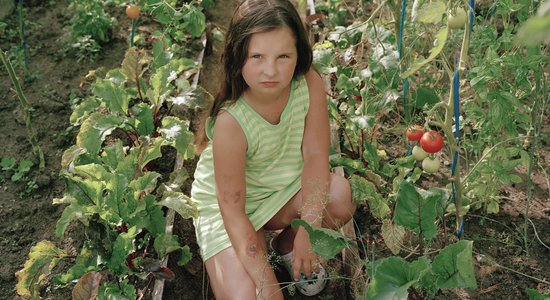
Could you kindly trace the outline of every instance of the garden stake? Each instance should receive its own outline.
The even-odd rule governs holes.
[[[137,19],[132,19],[132,27],[130,37],[130,48],[133,47],[134,43],[134,37],[137,25]],[[138,85],[139,87],[139,82]]]
[[[540,133],[542,121],[542,116],[539,120],[538,116],[540,107],[540,98],[544,97],[546,102],[548,95],[546,81],[542,84],[541,74],[545,73],[541,67],[541,72],[536,72],[536,89],[540,91],[541,97],[536,97],[531,113],[531,122],[532,124],[530,130],[532,132],[531,143],[529,149],[529,163],[527,173],[528,177],[527,186],[527,200],[525,212],[524,235],[524,243],[526,256],[529,256],[528,237],[528,221],[530,221],[529,216],[529,210],[533,195],[532,176],[536,150]]]
[[[25,77],[27,80],[29,76],[28,59],[28,50],[25,37],[25,31],[22,8],[23,6],[23,0],[19,0],[18,3],[18,14],[19,32],[21,44],[21,47],[23,51],[24,59],[24,63]]]
[[[13,67],[2,50],[0,50],[0,58],[6,68],[10,78],[15,88],[18,97],[20,101],[23,108],[24,118],[26,126],[28,133],[28,137],[32,147],[34,154],[38,156],[39,160],[39,169],[43,170],[45,166],[45,161],[43,152],[39,145],[36,137],[33,130],[31,122],[30,111],[31,107],[24,94],[14,70]]]
[[[405,18],[406,14],[407,0],[402,0],[400,20],[399,26],[398,39],[398,46],[397,44],[398,52],[398,56],[401,60],[402,56],[402,48],[403,34]],[[403,108],[405,115],[405,120],[409,123],[411,117],[410,110],[407,105],[407,96],[409,85],[408,78],[405,78],[403,84],[402,98]],[[408,151],[409,156],[412,150],[410,147]]]

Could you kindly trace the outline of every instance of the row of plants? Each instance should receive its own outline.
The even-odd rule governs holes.
[[[354,202],[366,207],[378,225],[379,234],[393,255],[388,257],[374,257],[374,244],[362,243],[367,238],[359,231],[356,242],[339,235],[309,228],[312,239],[324,247],[329,243],[331,252],[315,247],[326,258],[331,258],[343,247],[358,244],[362,260],[368,270],[368,287],[355,296],[359,299],[433,299],[441,289],[463,288],[476,289],[477,285],[472,260],[473,241],[462,240],[464,215],[472,211],[481,211],[489,214],[499,212],[501,188],[522,181],[514,170],[522,164],[531,175],[538,140],[549,137],[541,136],[540,127],[543,112],[537,109],[548,102],[547,78],[548,52],[539,36],[539,42],[525,41],[525,31],[539,32],[540,26],[529,25],[534,19],[549,18],[548,7],[532,1],[496,1],[488,7],[474,8],[474,1],[455,0],[445,1],[415,1],[407,7],[405,1],[381,1],[377,5],[364,1],[351,5],[345,1],[316,1],[318,35],[327,37],[314,46],[315,65],[329,79],[331,86],[329,108],[331,119],[338,127],[339,148],[331,158],[331,167],[342,167],[351,181]],[[549,295],[530,288],[527,293],[531,299],[542,299]],[[527,231],[525,231],[523,250],[528,255]],[[432,183],[430,188],[424,188],[426,180]],[[526,227],[529,213],[527,204],[526,213]],[[441,161],[445,162],[446,168],[440,168]]]
[[[171,115],[174,105],[188,105],[193,100],[195,87],[189,80],[197,72],[199,65],[189,49],[191,42],[204,31],[205,25],[202,9],[211,2],[192,1],[178,6],[176,1],[155,1],[149,0],[130,5],[124,9],[134,24],[141,18],[151,18],[160,22],[161,30],[149,36],[143,33],[131,39],[142,38],[146,41],[128,49],[119,68],[92,70],[87,78],[93,82],[90,87],[90,95],[76,104],[70,117],[70,123],[79,128],[75,144],[63,152],[60,174],[66,181],[64,196],[53,200],[53,204],[66,205],[55,229],[56,236],[62,240],[69,231],[82,233],[82,240],[67,249],[58,248],[53,241],[41,241],[32,247],[23,269],[17,272],[17,294],[38,300],[45,284],[49,288],[72,288],[72,299],[142,299],[150,294],[154,279],[173,279],[174,273],[160,262],[171,253],[180,253],[177,265],[185,265],[191,258],[189,247],[180,243],[176,235],[166,232],[166,210],[172,209],[184,218],[194,217],[196,209],[180,188],[188,176],[185,170],[173,170],[175,155],[184,160],[194,158],[193,134],[189,130],[189,121]],[[90,0],[82,5],[95,5]]]

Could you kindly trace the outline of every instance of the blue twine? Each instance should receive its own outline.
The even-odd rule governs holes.
[[[475,0],[470,0],[470,8],[469,21],[470,19],[469,27],[469,31],[470,35],[469,35],[471,38],[471,33],[473,28],[474,18]]]
[[[451,177],[454,176],[458,160],[458,150],[460,147],[460,128],[459,124],[460,108],[459,82],[460,80],[458,67],[454,74],[453,81],[453,97],[454,107],[455,129],[455,135],[457,142],[457,148],[454,153],[453,162],[451,170]],[[457,235],[459,239],[461,239],[463,231],[464,220],[461,218],[461,223],[457,231]],[[452,189],[452,199],[456,206],[455,185],[454,180],[451,185]],[[457,206],[457,213],[459,209]]]
[[[407,103],[406,99],[409,87],[409,83],[408,78],[405,78],[403,84],[402,98],[403,106],[404,112],[405,110],[405,115],[407,122],[407,124],[410,119],[410,112],[408,108],[407,110]]]

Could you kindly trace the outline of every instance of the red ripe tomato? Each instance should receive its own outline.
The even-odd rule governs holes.
[[[138,18],[140,14],[140,10],[139,6],[135,5],[136,4],[132,4],[126,7],[126,13],[128,17],[129,18],[133,20]]]
[[[406,131],[406,138],[410,141],[419,141],[424,133],[424,128],[420,125],[412,125],[408,127]]]
[[[427,152],[428,153],[435,153],[439,152],[442,148],[444,143],[444,141],[442,137],[437,131],[433,130],[426,132],[422,135],[422,136],[420,140],[420,144],[423,150]]]

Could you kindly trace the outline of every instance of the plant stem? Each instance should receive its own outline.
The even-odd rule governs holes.
[[[18,14],[19,32],[21,44],[21,47],[23,51],[24,59],[24,64],[25,76],[27,79],[29,74],[28,61],[28,51],[25,36],[25,29],[24,24],[22,6],[23,8],[23,0],[19,0],[18,3]]]
[[[24,118],[26,126],[28,133],[28,138],[31,144],[32,148],[34,154],[38,156],[39,162],[39,169],[42,170],[45,168],[45,161],[43,152],[39,145],[36,137],[31,123],[30,110],[31,107],[27,99],[24,94],[13,67],[5,55],[4,51],[0,50],[0,58],[6,68],[10,78],[15,88],[18,97],[23,108]]]
[[[420,247],[419,251],[421,256],[423,256],[423,238],[421,222],[421,209],[420,196],[419,194],[417,199],[418,205],[418,218],[419,236],[419,243]]]

